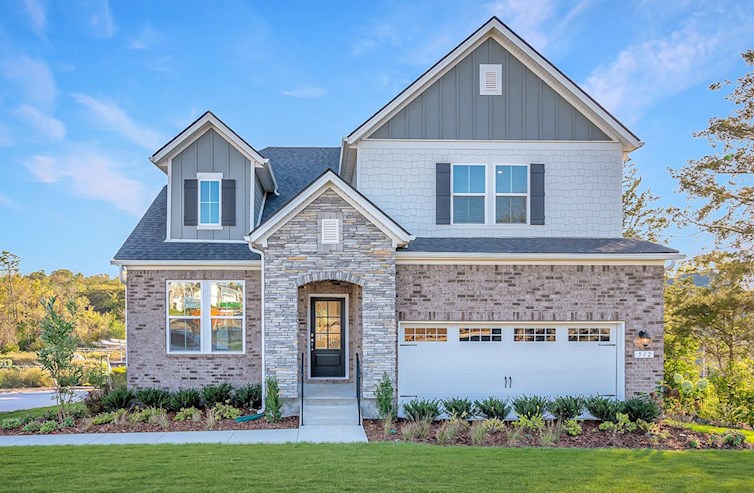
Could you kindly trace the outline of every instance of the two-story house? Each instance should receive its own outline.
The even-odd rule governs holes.
[[[240,384],[276,377],[289,413],[299,413],[301,396],[331,394],[353,399],[358,381],[365,415],[374,415],[374,390],[385,373],[395,382],[398,401],[419,398],[600,394],[621,399],[653,390],[663,371],[663,264],[679,257],[675,249],[622,237],[621,171],[628,154],[643,145],[639,138],[496,17],[491,19],[333,148],[265,148],[258,151],[209,111],[149,158],[167,177],[167,183],[112,261],[126,270],[128,381],[130,386],[180,388],[227,381]],[[356,418],[352,402],[344,420]]]

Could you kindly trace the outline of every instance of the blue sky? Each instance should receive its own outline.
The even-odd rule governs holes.
[[[557,0],[329,2],[153,1],[21,1],[5,3],[0,29],[0,248],[21,255],[23,272],[68,268],[86,273],[117,272],[108,262],[167,179],[146,158],[208,108],[257,148],[273,145],[332,146],[494,14],[499,17],[633,129],[648,144],[632,155],[648,185],[668,203],[683,205],[683,197],[673,193],[675,186],[666,169],[707,153],[707,144],[690,134],[705,127],[709,116],[729,114],[731,106],[706,88],[711,82],[743,75],[745,68],[738,54],[754,45],[754,12],[749,1],[669,1]],[[689,255],[711,246],[709,239],[693,231],[675,231],[669,243]]]

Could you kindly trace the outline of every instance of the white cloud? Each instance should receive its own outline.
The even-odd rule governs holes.
[[[51,108],[57,96],[57,89],[53,75],[48,65],[44,62],[33,59],[25,55],[20,55],[13,57],[7,58],[0,62],[0,68],[4,77],[16,85],[17,90],[21,93],[28,102],[45,109]]]
[[[135,50],[146,50],[151,49],[153,45],[159,41],[159,34],[153,29],[149,23],[146,23],[142,28],[138,36],[131,38],[128,42],[128,48]]]
[[[64,185],[73,195],[81,198],[99,200],[110,203],[120,210],[135,216],[140,216],[143,212],[146,201],[146,191],[141,183],[126,176],[116,162],[109,157],[90,149],[76,149],[58,158],[45,155],[32,156],[25,165],[36,178],[43,183]]]
[[[27,104],[23,104],[14,110],[13,114],[41,133],[44,138],[49,140],[56,141],[62,140],[66,134],[66,129],[64,124],[59,120],[50,115],[44,113],[32,106]]]
[[[280,91],[283,95],[296,98],[304,98],[309,99],[318,98],[323,96],[327,94],[327,90],[323,88],[315,86],[304,86],[297,88],[288,90]]]
[[[712,24],[706,21],[701,23],[690,17],[683,27],[666,36],[647,40],[625,48],[610,62],[595,69],[586,80],[584,88],[607,108],[621,115],[630,124],[639,119],[644,111],[658,100],[680,93],[695,85],[715,79],[716,74],[720,73],[721,64],[729,63],[732,58],[728,54],[735,49],[732,45],[740,42],[742,30],[733,26],[748,24],[742,21],[738,23],[718,22]]]
[[[148,150],[153,151],[159,148],[162,144],[164,139],[158,132],[148,127],[139,124],[133,121],[129,115],[113,101],[98,99],[86,94],[78,93],[72,95],[78,103],[87,108],[95,120],[105,128],[122,136],[134,143]]]
[[[4,194],[0,193],[0,206],[7,207],[12,207],[16,206],[16,205],[15,201],[8,196]]]
[[[88,2],[84,5],[87,10],[87,17],[86,21],[91,30],[92,36],[99,38],[112,38],[116,32],[116,28],[110,7],[109,1],[105,0],[98,0],[93,2]]]
[[[43,36],[45,30],[47,18],[47,14],[45,6],[39,0],[24,0],[24,4],[30,19],[32,29],[37,36]]]

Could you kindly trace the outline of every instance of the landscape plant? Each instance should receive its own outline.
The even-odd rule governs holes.
[[[107,393],[102,396],[101,401],[102,408],[106,411],[114,411],[120,409],[128,409],[132,406],[132,402],[134,398],[134,394],[132,390],[125,388],[116,388]]]
[[[188,408],[184,408],[176,413],[173,419],[175,421],[187,421],[189,420],[195,423],[201,421],[202,417],[202,412],[198,409],[194,407],[190,407]]]
[[[260,382],[255,384],[249,384],[238,387],[233,391],[232,402],[233,406],[242,409],[258,409],[261,407],[262,395],[262,390]]]
[[[538,415],[541,417],[546,412],[549,401],[546,397],[534,395],[529,396],[525,395],[517,396],[513,401],[513,408],[519,417],[520,418],[531,418]]]
[[[414,422],[423,421],[431,422],[437,420],[441,413],[440,405],[439,401],[432,399],[415,399],[403,404],[403,412],[407,420]]]
[[[187,388],[172,392],[168,403],[169,409],[176,412],[186,408],[200,408],[202,405],[202,400],[200,392],[195,389]]]
[[[171,393],[166,390],[154,388],[137,389],[134,394],[136,399],[142,406],[150,408],[167,408],[171,398]]]
[[[214,412],[215,417],[219,420],[226,419],[234,419],[242,415],[242,411],[239,409],[229,404],[217,403],[212,409]]]
[[[375,388],[375,396],[377,404],[378,415],[381,420],[391,422],[396,419],[395,398],[395,392],[391,377],[385,372]]]
[[[226,403],[230,402],[233,395],[233,386],[227,382],[215,385],[207,385],[201,388],[202,399],[207,407],[211,407],[218,403]]]
[[[580,436],[582,433],[582,426],[577,420],[573,419],[569,419],[564,423],[563,427],[563,431],[565,431],[568,435],[573,436]]]
[[[595,418],[602,421],[612,422],[616,420],[616,415],[624,411],[624,406],[623,402],[610,398],[598,396],[593,396],[585,399],[585,406],[588,412]]]
[[[279,386],[276,378],[272,377],[268,377],[265,383],[265,416],[268,421],[272,423],[276,423],[282,421],[282,401],[279,394]]]
[[[549,402],[546,409],[557,419],[563,421],[574,419],[582,414],[584,407],[584,399],[580,396],[558,396]]]
[[[68,317],[59,314],[55,307],[56,298],[54,296],[42,301],[45,311],[45,315],[41,322],[41,330],[40,339],[43,347],[37,352],[38,363],[51,375],[55,389],[58,422],[62,422],[68,415],[69,408],[75,397],[74,387],[80,383],[82,372],[81,367],[73,363],[77,340],[74,334],[75,327],[72,321],[76,313],[76,305],[72,302],[67,303],[65,307],[68,313]]]
[[[445,421],[437,428],[436,435],[436,439],[438,444],[444,445],[453,443],[467,430],[469,426],[467,422],[461,419],[450,419],[452,420]]]
[[[483,417],[489,419],[494,419],[505,420],[510,413],[511,409],[511,405],[505,400],[491,396],[483,400],[476,400],[474,405],[478,413]]]
[[[647,396],[642,396],[629,399],[624,402],[624,412],[629,416],[630,420],[635,422],[641,420],[647,422],[653,422],[660,416],[661,412],[660,406],[654,401]]]
[[[475,413],[473,404],[469,399],[465,398],[456,397],[454,398],[449,398],[442,401],[442,406],[445,412],[451,419],[462,420],[467,420],[473,418]]]
[[[541,414],[537,414],[530,417],[526,416],[520,416],[518,420],[513,422],[513,427],[518,428],[525,431],[532,432],[538,432],[544,429],[545,425],[545,420]]]

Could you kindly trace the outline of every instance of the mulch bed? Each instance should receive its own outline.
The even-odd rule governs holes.
[[[158,424],[142,423],[117,425],[112,423],[100,425],[90,424],[91,418],[77,419],[74,426],[53,431],[49,434],[106,433],[156,432],[201,431],[209,431],[205,419],[198,422],[186,421],[173,421],[174,413],[168,413],[168,422],[165,428]],[[279,423],[271,423],[264,418],[254,421],[239,423],[232,419],[217,420],[211,431],[240,430],[261,430],[298,428],[298,416],[283,418]],[[7,435],[39,435],[40,433],[34,433],[26,432],[19,428],[14,430],[0,430],[0,436]]]
[[[682,450],[692,448],[689,444],[690,440],[697,439],[700,449],[715,448],[728,448],[722,445],[710,443],[708,434],[696,432],[683,428],[679,428],[660,423],[660,429],[668,434],[668,438],[664,439],[648,436],[645,432],[639,431],[621,434],[598,430],[599,422],[593,421],[581,421],[582,431],[581,436],[571,436],[563,432],[559,440],[550,446],[560,448],[648,448],[670,450]],[[523,433],[515,443],[509,443],[505,432],[489,434],[482,446],[513,447],[541,447],[538,433]],[[384,441],[405,442],[400,429],[406,422],[401,420],[394,424],[393,428],[396,433],[385,436],[382,420],[364,420],[364,428],[370,442]],[[443,422],[433,422],[429,437],[422,439],[413,439],[414,443],[438,444],[436,434]],[[473,445],[468,430],[448,445]],[[741,448],[754,448],[753,444],[745,443]]]

